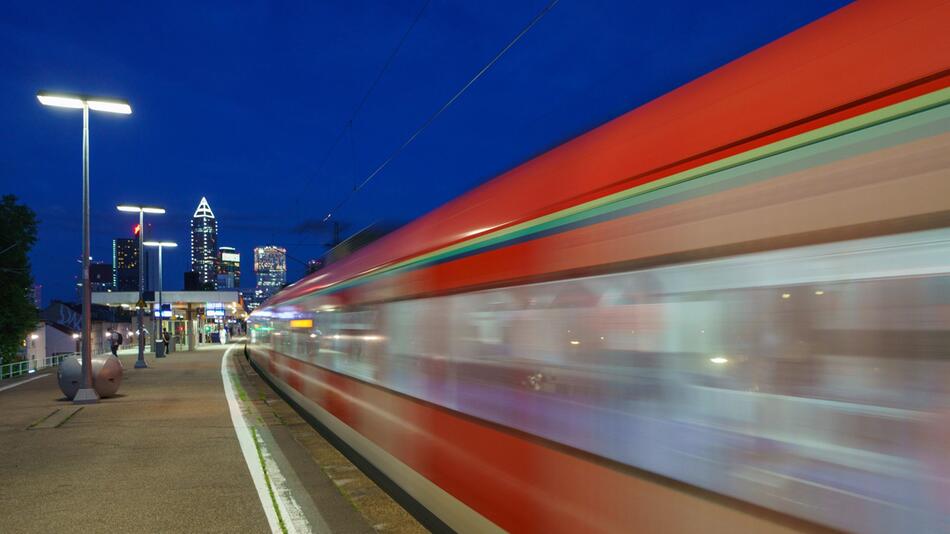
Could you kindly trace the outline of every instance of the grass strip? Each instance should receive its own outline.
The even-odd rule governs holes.
[[[281,513],[277,503],[277,501],[263,455],[258,436],[258,433],[255,427],[250,427],[255,446],[268,490],[282,533],[286,534],[288,532]]]
[[[58,407],[57,409],[38,420],[33,423],[27,427],[27,429],[31,429],[44,422],[61,410]]]
[[[238,380],[233,380],[234,385],[238,392],[239,399],[242,401],[248,401],[248,397],[246,392],[240,384]]]
[[[80,407],[67,416],[64,420],[57,424],[54,428],[58,428],[62,426],[67,422],[73,417],[81,411],[84,407]]]

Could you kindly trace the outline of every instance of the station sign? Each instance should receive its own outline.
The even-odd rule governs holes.
[[[225,317],[225,309],[223,303],[217,303],[207,302],[205,308],[205,315],[208,317]]]

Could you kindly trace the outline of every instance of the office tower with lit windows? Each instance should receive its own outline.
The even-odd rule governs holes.
[[[138,261],[138,240],[135,238],[119,238],[113,240],[112,285],[113,289],[117,291],[137,291],[139,286]]]
[[[214,215],[205,197],[202,198],[191,220],[191,262],[192,270],[197,274],[199,286],[203,289],[214,290],[217,284],[217,223]]]
[[[254,247],[254,267],[257,283],[255,295],[261,301],[265,300],[278,291],[286,282],[286,249],[275,246]]]
[[[217,285],[218,289],[235,289],[240,287],[240,255],[235,248],[222,246],[218,249],[217,262],[218,267],[217,276]]]

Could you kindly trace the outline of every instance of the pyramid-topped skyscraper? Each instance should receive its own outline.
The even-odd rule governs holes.
[[[217,267],[216,263],[217,253],[217,223],[214,215],[205,197],[202,197],[191,221],[191,261],[192,269],[197,275],[199,283],[202,289],[211,290],[216,289]]]

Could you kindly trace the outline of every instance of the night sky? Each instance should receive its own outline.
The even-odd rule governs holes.
[[[288,248],[289,282],[303,275],[303,261],[320,255],[331,235],[321,219],[548,4],[548,0],[462,2],[432,0],[322,171],[321,161],[425,1],[349,1],[149,3],[119,2],[8,2],[0,15],[0,194],[13,193],[39,213],[39,241],[31,254],[35,280],[44,286],[42,297],[75,300],[74,284],[81,252],[81,112],[42,107],[34,96],[41,88],[128,98],[133,115],[91,114],[92,253],[95,260],[111,262],[111,238],[130,236],[135,216],[114,211],[115,204],[127,202],[166,206],[168,214],[151,218],[154,238],[178,241],[179,249],[166,253],[165,288],[182,288],[182,272],[189,270],[189,221],[201,197],[206,196],[219,221],[219,245],[235,246],[242,255],[243,287],[253,286],[251,251],[256,245],[275,244]],[[405,223],[510,168],[843,6],[840,0],[696,2],[562,1],[385,170],[334,214],[344,225],[344,235],[374,222]]]

